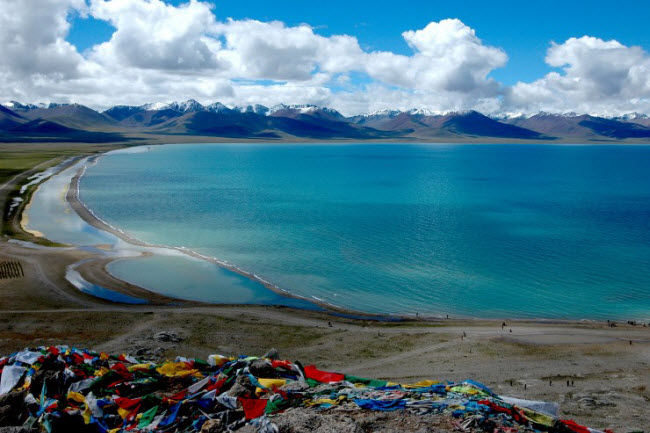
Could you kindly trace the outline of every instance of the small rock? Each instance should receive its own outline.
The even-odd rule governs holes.
[[[270,362],[264,359],[255,359],[250,365],[249,369],[252,375],[256,377],[269,378],[275,378],[280,376],[276,369],[273,368]]]
[[[154,334],[153,338],[155,341],[162,342],[172,342],[176,343],[182,341],[182,338],[178,336],[175,332],[167,331],[164,331]]]
[[[249,424],[247,424],[237,430],[237,433],[258,433],[258,429],[253,426]]]
[[[252,384],[247,376],[238,376],[235,383],[232,387],[227,393],[229,395],[233,397],[240,397],[252,394],[255,392],[256,386]]]
[[[205,422],[202,427],[200,433],[218,433],[222,431],[223,429],[223,424],[221,420],[219,419],[212,419]]]
[[[16,426],[21,425],[24,421],[19,414],[23,413],[25,406],[25,392],[11,392],[0,396],[0,426]]]
[[[604,396],[592,395],[580,394],[576,394],[575,398],[581,406],[591,409],[597,408],[608,407],[613,407],[617,406],[615,402]]]
[[[265,353],[263,357],[266,358],[273,360],[277,360],[279,359],[279,355],[278,351],[274,348],[271,349]]]
[[[310,388],[308,384],[303,382],[302,384],[300,381],[290,381],[282,387],[282,390],[288,392],[299,392],[308,390]]]

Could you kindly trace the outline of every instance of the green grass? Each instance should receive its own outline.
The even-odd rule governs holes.
[[[67,158],[80,155],[88,155],[125,146],[121,144],[50,143],[40,143],[36,144],[28,143],[0,143],[0,184],[3,184],[14,177],[43,164],[40,169],[45,169],[55,165]],[[0,208],[3,216],[0,228],[2,234],[15,239],[33,242],[47,246],[64,246],[46,239],[38,238],[20,228],[19,220],[22,210],[31,197],[38,185],[30,186],[22,196],[23,202],[8,218],[8,210],[13,198],[18,197],[21,186],[29,181],[24,177],[4,191],[0,191]]]
[[[58,143],[50,144],[40,143],[36,144],[28,143],[0,143],[0,185],[11,178],[44,162],[56,158],[63,158],[83,154],[90,154],[122,147],[124,146],[120,144],[108,144]]]

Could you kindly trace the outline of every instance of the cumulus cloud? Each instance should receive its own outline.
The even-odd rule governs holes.
[[[224,49],[219,54],[220,58],[227,59],[232,67],[230,75],[238,78],[279,80],[284,81],[303,81],[312,79],[313,75],[319,71],[327,73],[343,72],[360,67],[359,58],[363,53],[356,39],[349,36],[339,36],[325,37],[315,34],[312,28],[305,24],[289,28],[281,22],[262,22],[255,20],[229,20],[216,26],[217,33],[222,35],[226,41]]]
[[[75,12],[82,13],[87,8],[83,0],[4,0],[0,9],[0,71],[0,91],[7,93],[13,92],[23,95],[27,95],[44,80],[53,79],[65,80],[76,77],[83,59],[74,46],[65,40],[70,27],[67,19],[69,14]]]
[[[181,70],[192,71],[219,68],[216,55],[222,44],[212,36],[217,21],[208,4],[193,0],[178,7],[166,4],[161,1],[105,0],[91,0],[90,13],[93,17],[110,22],[116,29],[110,40],[95,47],[91,55],[91,59],[106,64],[113,64],[146,69]]]
[[[498,90],[498,84],[487,76],[492,70],[505,66],[508,59],[506,53],[501,49],[484,45],[472,29],[456,18],[429,23],[424,29],[404,32],[403,37],[415,53],[411,56],[401,56],[386,52],[374,53],[370,55],[366,69],[369,74],[389,83],[419,90],[488,94],[495,95]]]
[[[580,38],[571,38],[561,44],[552,44],[547,53],[546,62],[552,67],[561,68],[561,72],[553,71],[542,78],[531,83],[518,83],[510,89],[507,95],[507,104],[513,109],[531,112],[540,111],[562,112],[571,111],[615,115],[633,111],[650,112],[650,55],[640,47],[624,45],[615,40],[607,41],[593,37],[584,36]]]
[[[484,43],[473,30],[458,19],[448,19],[401,33],[411,50],[410,54],[364,50],[355,36],[349,35],[321,36],[308,23],[290,27],[279,21],[237,20],[216,17],[213,5],[204,0],[191,0],[176,6],[160,0],[3,0],[0,17],[0,98],[33,101],[73,101],[104,109],[116,103],[137,104],[193,98],[205,103],[219,101],[229,104],[311,103],[331,106],[349,115],[384,108],[425,107],[440,111],[474,109],[488,113],[503,111],[650,111],[649,55],[639,47],[627,47],[617,42],[585,37],[551,45],[545,60],[557,70],[534,82],[505,87],[490,77],[491,72],[506,65],[508,58],[504,50]],[[67,41],[71,14],[84,14],[109,23],[116,29],[109,39],[81,53]]]
[[[281,22],[265,22],[254,20],[218,20],[210,3],[194,0],[175,6],[159,0],[37,0],[6,0],[9,4],[0,11],[0,53],[11,60],[0,68],[5,85],[0,85],[1,97],[49,100],[72,100],[100,108],[116,103],[143,103],[148,101],[193,98],[207,102],[218,99],[228,103],[315,103],[335,106],[345,112],[364,111],[378,105],[377,100],[396,105],[406,101],[429,106],[436,103],[443,108],[471,108],[481,99],[498,97],[499,85],[487,76],[491,71],[506,64],[507,57],[502,50],[484,45],[473,30],[458,20],[445,20],[429,24],[425,29],[406,31],[402,35],[414,52],[410,55],[364,51],[355,37],[348,35],[320,36],[308,25],[288,26]],[[82,55],[65,40],[70,27],[69,14],[75,11],[109,22],[115,29],[110,39],[91,48]],[[350,74],[360,74],[368,78],[368,83],[351,85]]]

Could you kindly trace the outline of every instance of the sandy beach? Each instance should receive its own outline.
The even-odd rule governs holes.
[[[82,165],[73,177],[67,190],[65,199],[76,213],[88,224],[100,230],[110,233],[129,244],[153,250],[158,249],[172,250],[200,260],[207,261],[258,283],[267,289],[281,296],[304,300],[316,306],[344,314],[364,316],[366,314],[342,309],[310,299],[304,299],[294,295],[269,282],[226,262],[210,257],[205,256],[191,250],[166,246],[153,245],[132,237],[98,218],[79,198],[79,183],[85,169]],[[113,259],[98,259],[89,261],[79,266],[78,270],[84,276],[89,275],[90,280],[104,287],[110,287],[123,293],[122,287],[127,283],[119,281],[108,272],[106,267]],[[135,286],[129,285],[136,290],[130,290],[133,292],[145,290]],[[160,295],[150,291],[145,291],[155,297]],[[150,296],[140,293],[149,300]],[[146,252],[142,254],[156,254]],[[165,298],[168,303],[170,298]],[[88,164],[93,163],[89,159]]]
[[[473,379],[486,384],[501,394],[530,399],[560,402],[562,416],[598,428],[612,428],[618,431],[646,428],[650,423],[650,327],[617,322],[614,328],[603,322],[508,321],[504,327],[501,320],[433,319],[404,320],[390,323],[369,320],[341,318],[330,314],[285,308],[235,305],[219,306],[170,299],[118,280],[105,271],[107,258],[98,253],[69,247],[47,247],[18,243],[4,236],[0,241],[0,261],[19,261],[24,269],[24,278],[0,279],[0,353],[5,354],[28,346],[67,344],[88,347],[98,350],[153,354],[160,357],[187,356],[207,357],[210,353],[261,355],[273,346],[284,358],[305,360],[329,369],[363,376],[404,382],[423,379],[456,380]],[[89,282],[147,300],[147,306],[132,306],[113,303],[83,293],[66,281],[66,268],[83,260],[89,261],[78,269]],[[94,226],[107,231],[116,230],[101,225],[75,198],[71,187],[67,198],[77,213]],[[4,204],[7,194],[41,166],[8,180],[1,186],[0,199]],[[158,341],[153,337],[160,331],[173,332],[180,338],[177,342]],[[25,241],[38,241],[31,234],[20,236]],[[23,206],[13,218],[14,224]]]

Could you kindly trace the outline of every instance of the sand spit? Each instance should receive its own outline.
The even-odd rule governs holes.
[[[472,378],[483,383],[497,393],[525,399],[560,403],[560,416],[597,429],[611,428],[618,432],[646,429],[650,422],[650,329],[639,324],[618,323],[613,328],[605,322],[535,322],[491,320],[433,319],[385,323],[369,320],[338,317],[318,312],[259,306],[216,306],[165,299],[143,306],[121,305],[83,294],[65,279],[66,268],[85,259],[94,259],[92,275],[83,275],[92,282],[136,296],[146,295],[106,274],[96,252],[67,248],[45,248],[0,238],[0,261],[19,261],[24,269],[24,278],[0,280],[0,353],[9,353],[28,347],[62,344],[118,353],[151,354],[163,359],[179,356],[206,358],[210,354],[265,353],[273,344],[286,359],[300,359],[331,371],[344,371],[356,375],[406,383],[427,379],[461,381]],[[414,431],[426,427],[407,417],[379,415],[370,415],[367,431],[382,431],[390,427],[397,431]],[[288,425],[322,432],[320,419],[287,413]],[[161,332],[173,332],[179,337],[178,341],[160,341],[154,336]],[[19,176],[2,186],[2,192],[25,180]]]

